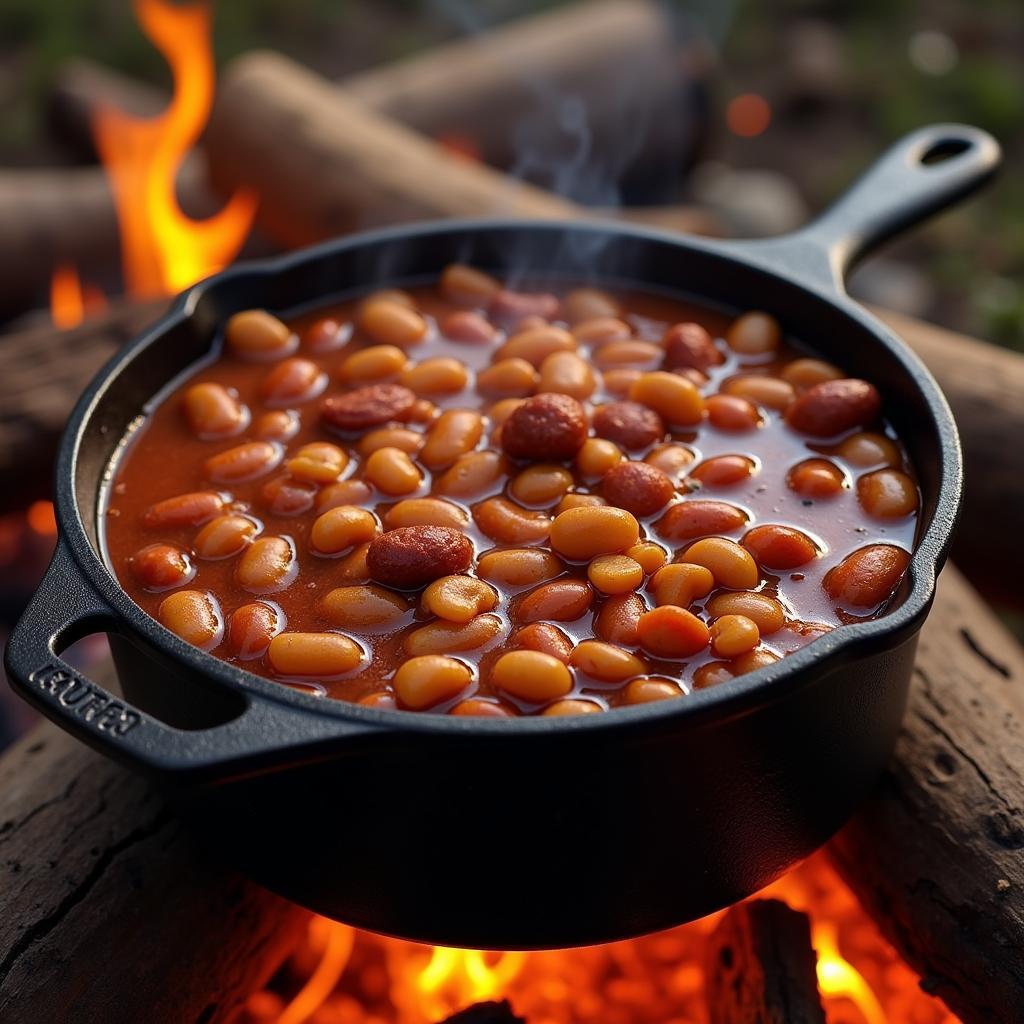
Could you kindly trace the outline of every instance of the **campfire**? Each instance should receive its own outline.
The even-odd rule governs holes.
[[[762,1020],[838,1024],[1009,1023],[1024,1017],[1024,964],[1021,959],[1021,793],[1024,658],[976,593],[949,568],[922,642],[915,693],[894,765],[879,792],[830,845],[745,903],[672,930],[605,945],[566,950],[488,952],[422,945],[358,930],[299,909],[221,867],[180,827],[148,785],[64,738],[28,739],[0,764],[0,837],[17,877],[7,925],[0,925],[0,1019],[60,1019],[59,988],[71,977],[86,1021],[156,1020],[238,1021],[242,1024],[571,1024],[720,1024]],[[47,318],[13,323],[0,343],[0,375],[10,396],[0,420],[0,479],[11,486],[0,527],[0,571],[10,576],[13,605],[26,599],[57,534],[43,469],[72,403],[97,367],[125,340],[159,316],[168,298],[235,260],[241,251],[281,251],[370,225],[449,216],[585,217],[588,192],[556,196],[547,171],[530,176],[510,142],[517,120],[538,117],[537,93],[521,71],[590,102],[589,156],[604,157],[633,110],[607,85],[637,66],[635,103],[671,128],[622,157],[621,177],[646,182],[658,166],[683,164],[700,126],[669,114],[707,71],[703,45],[675,45],[654,6],[614,0],[540,16],[335,85],[274,53],[247,54],[227,69],[215,101],[208,6],[137,0],[138,22],[172,69],[170,99],[103,72],[75,75],[58,87],[57,106],[67,124],[88,125],[110,186],[98,188],[95,167],[48,185],[60,213],[39,213],[47,265],[25,267],[17,287],[37,306],[48,297]],[[1013,527],[1024,493],[996,439],[1024,426],[1024,359],[893,316],[888,319],[930,365],[957,412],[971,472],[961,548],[981,583],[1001,574],[999,553],[978,550],[977,536]],[[126,921],[153,934],[140,941],[153,962],[167,956],[163,974],[148,965],[117,1000],[92,990],[110,949],[131,955]],[[603,213],[713,234],[731,229],[705,210],[656,206]],[[731,101],[723,118],[737,137],[764,133],[775,115],[763,96],[744,93]],[[42,867],[66,857],[65,878],[55,883]],[[112,671],[93,646],[90,676]],[[181,964],[182,982],[173,1011],[174,970]],[[198,873],[206,880],[192,893],[182,883]],[[172,900],[180,921],[159,923]],[[64,977],[46,966],[58,950]]]

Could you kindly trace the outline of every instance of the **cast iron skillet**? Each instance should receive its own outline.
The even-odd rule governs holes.
[[[877,779],[898,734],[917,640],[950,539],[961,492],[961,460],[955,424],[934,380],[905,345],[843,293],[843,273],[865,250],[975,189],[993,173],[1000,155],[995,140],[975,128],[945,124],[919,130],[898,143],[829,211],[802,231],[772,240],[724,243],[614,225],[480,221],[431,224],[347,238],[266,263],[235,267],[190,289],[161,322],[121,351],[95,379],[72,414],[59,455],[55,501],[61,536],[51,568],[6,648],[8,672],[22,695],[89,744],[165,780],[229,858],[266,885],[318,911],[365,928],[443,944],[509,948],[567,946],[605,941],[667,927],[734,902],[769,882],[828,838]],[[736,311],[758,308],[773,312],[796,338],[882,389],[886,411],[910,449],[923,488],[923,531],[897,606],[881,619],[843,627],[769,668],[682,699],[580,718],[472,719],[376,710],[296,693],[190,647],[148,617],[124,594],[97,552],[97,497],[119,445],[166,382],[219,343],[219,326],[235,311],[256,305],[286,314],[347,293],[431,278],[455,259],[494,271],[669,288]],[[110,633],[125,697],[113,696],[59,658],[71,640],[100,629]]]

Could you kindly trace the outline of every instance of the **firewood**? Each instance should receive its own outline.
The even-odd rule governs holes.
[[[875,794],[831,843],[829,851],[843,876],[891,942],[921,975],[924,988],[940,997],[967,1024],[1019,1024],[1024,1015],[1024,653],[954,569],[948,566],[941,577],[935,608],[922,634],[908,712],[892,763]]]
[[[516,1015],[508,1001],[504,1000],[500,1002],[488,1002],[475,1004],[445,1019],[441,1024],[527,1024],[525,1019]]]
[[[790,909],[784,902],[766,899],[746,902],[731,908],[724,916],[707,942],[705,961],[705,996],[710,1024],[825,1024],[825,1017],[817,986],[815,952],[811,944],[810,924],[807,915]]]
[[[78,1024],[177,1024],[184,1021],[220,1024],[229,1021],[251,992],[262,986],[299,940],[309,914],[219,864],[188,834],[148,781],[97,754],[48,723],[35,729],[0,760],[0,1020],[8,1024],[74,1021]]]

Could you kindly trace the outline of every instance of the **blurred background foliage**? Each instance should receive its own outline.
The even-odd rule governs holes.
[[[964,121],[984,127],[1000,138],[1008,160],[997,185],[965,207],[944,215],[856,275],[855,289],[861,294],[1024,351],[1024,11],[1019,0],[781,0],[727,4],[706,0],[665,0],[693,33],[707,38],[714,60],[708,82],[711,115],[703,161],[718,175],[732,169],[766,170],[793,188],[808,211],[819,209],[887,144],[910,128],[934,121]],[[215,50],[220,63],[250,48],[272,46],[332,77],[416,52],[442,39],[558,4],[549,0],[252,0],[215,5]],[[63,60],[82,55],[157,85],[168,85],[167,68],[137,28],[128,0],[4,0],[0,5],[0,163],[10,166],[51,163],[66,159],[46,136],[43,113],[47,86]],[[730,98],[752,91],[766,97],[773,111],[769,128],[754,138],[738,138],[726,128],[725,109]],[[692,198],[691,183],[680,182],[680,198]]]

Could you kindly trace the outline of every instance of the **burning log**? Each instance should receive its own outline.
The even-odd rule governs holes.
[[[1024,1018],[1024,771],[1024,653],[954,569],[947,567],[940,582],[935,608],[922,634],[909,708],[893,761],[877,792],[829,846],[838,869],[884,933],[922,978],[925,989],[941,997],[966,1024],[1012,1024]]]
[[[825,1024],[825,1016],[817,987],[816,958],[811,942],[810,923],[807,915],[793,910],[779,900],[754,900],[733,907],[724,916],[707,943],[705,965],[705,992],[710,1024]]]
[[[490,1002],[476,1004],[447,1018],[440,1024],[528,1024],[525,1020],[514,1013],[510,1004],[506,1001]]]
[[[47,724],[38,727],[0,760],[0,885],[4,909],[0,917],[0,1019],[13,1024],[70,1019],[85,1024],[179,1024],[182,1020],[216,1024],[229,1020],[255,987],[262,985],[295,944],[309,915],[210,859],[182,827],[149,783]]]

